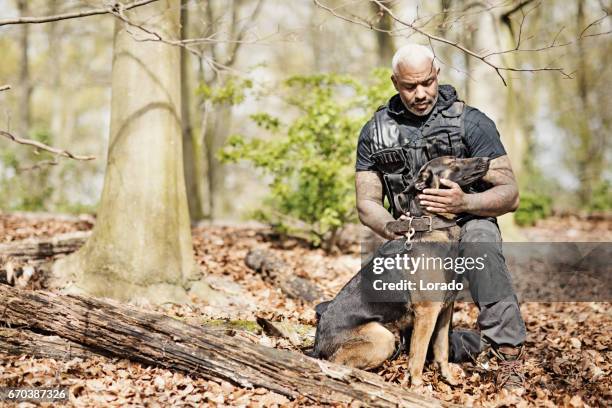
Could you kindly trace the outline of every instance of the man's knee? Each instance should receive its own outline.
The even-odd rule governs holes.
[[[461,229],[460,241],[465,243],[474,242],[501,242],[501,234],[497,224],[487,219],[475,219],[469,221],[462,226]]]
[[[470,258],[480,261],[481,267],[466,269],[465,276],[468,282],[472,297],[477,304],[492,303],[514,294],[511,283],[511,279],[503,256],[501,236],[498,226],[494,222],[484,219],[476,219],[468,222],[462,226],[462,232],[459,247],[459,257]]]

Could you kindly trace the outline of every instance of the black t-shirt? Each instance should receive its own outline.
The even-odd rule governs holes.
[[[464,114],[465,136],[464,142],[468,151],[468,157],[487,157],[494,159],[507,154],[500,138],[499,133],[493,121],[483,113],[477,109],[466,105]],[[369,158],[372,153],[371,140],[371,118],[362,129],[359,137],[357,149],[356,171],[376,171],[374,164]],[[413,127],[415,134],[427,117],[417,117],[409,112],[405,112],[407,121],[403,122],[409,129]]]

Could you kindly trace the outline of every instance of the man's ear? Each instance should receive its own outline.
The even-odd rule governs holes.
[[[397,82],[395,77],[393,73],[391,76],[391,80],[393,84],[396,91],[399,92],[399,90]]]

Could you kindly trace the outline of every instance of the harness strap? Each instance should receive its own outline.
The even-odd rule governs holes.
[[[405,212],[409,211],[409,207],[406,209],[406,203],[398,199],[398,194],[394,194],[393,192],[401,192],[406,188],[405,183],[404,176],[401,174],[384,174],[383,178],[385,190],[385,194],[387,195],[391,209],[392,214],[396,217]]]

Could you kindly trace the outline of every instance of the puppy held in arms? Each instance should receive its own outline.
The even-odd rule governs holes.
[[[371,369],[379,366],[396,353],[396,336],[411,332],[409,344],[409,372],[413,387],[422,384],[422,373],[430,343],[434,359],[444,380],[453,385],[457,383],[449,367],[449,331],[452,317],[453,303],[457,293],[456,287],[462,276],[454,270],[453,262],[458,256],[456,250],[460,229],[455,222],[455,214],[430,214],[421,207],[415,195],[427,188],[441,188],[440,179],[444,178],[452,181],[464,188],[483,177],[488,170],[489,158],[474,158],[462,159],[446,156],[434,159],[423,166],[396,202],[410,217],[391,222],[389,228],[397,232],[406,232],[407,238],[389,241],[379,247],[371,259],[340,291],[333,300],[319,304],[317,308],[318,321],[314,347],[310,355],[360,369]],[[421,261],[415,262],[417,256]]]

